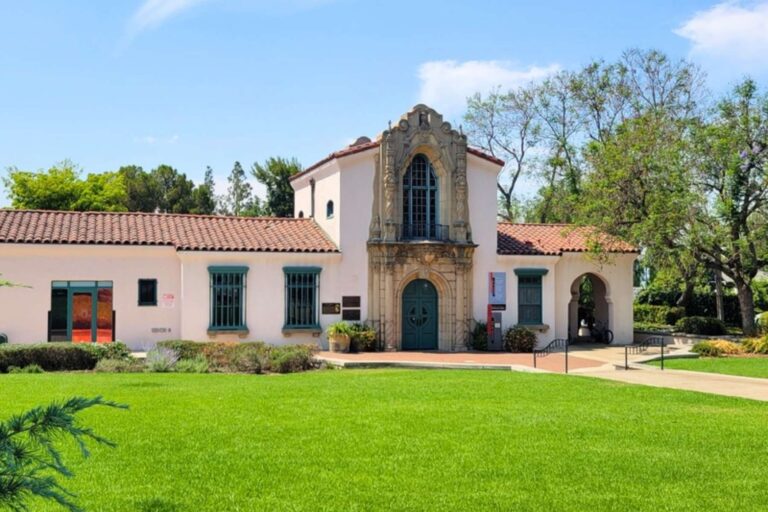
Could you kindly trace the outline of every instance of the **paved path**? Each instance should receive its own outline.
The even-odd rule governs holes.
[[[768,401],[768,379],[753,378],[720,374],[679,370],[661,370],[655,367],[648,367],[641,369],[620,370],[610,366],[605,366],[600,368],[596,368],[579,371],[579,375],[587,376],[635,384],[702,392],[764,401]]]
[[[506,370],[534,371],[532,354],[520,354],[485,352],[446,352],[428,351],[422,352],[400,351],[401,352],[347,353],[319,352],[318,358],[347,367],[368,367],[377,366],[437,368],[494,369]],[[537,358],[537,369],[552,372],[564,372],[564,357],[562,353],[556,353]],[[606,363],[592,359],[570,356],[569,361],[569,369],[598,368]]]

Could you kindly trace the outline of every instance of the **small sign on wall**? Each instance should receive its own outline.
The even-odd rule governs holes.
[[[163,308],[175,308],[175,295],[170,293],[166,293],[161,296],[160,305]]]
[[[342,313],[342,320],[349,321],[359,321],[361,318],[361,314],[360,309],[344,309]]]
[[[344,308],[360,308],[361,300],[360,296],[342,296],[342,304]]]
[[[322,303],[322,314],[327,315],[336,315],[341,313],[341,303]]]
[[[488,304],[493,305],[506,305],[506,272],[489,272],[488,293]]]

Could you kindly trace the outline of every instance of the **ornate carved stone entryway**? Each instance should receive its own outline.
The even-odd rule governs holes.
[[[419,105],[382,134],[374,181],[374,202],[368,244],[369,266],[369,307],[368,318],[376,328],[387,350],[402,349],[403,319],[403,294],[408,284],[417,279],[429,281],[437,291],[437,310],[438,348],[442,350],[464,350],[471,320],[472,260],[475,246],[472,242],[467,197],[466,160],[467,146],[466,137],[451,127],[437,112],[423,105]]]

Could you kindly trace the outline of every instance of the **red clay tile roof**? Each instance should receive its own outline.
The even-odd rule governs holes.
[[[332,153],[326,157],[291,177],[290,182],[311,172],[332,160],[359,153],[380,146],[380,141],[373,141],[354,145]],[[504,165],[504,161],[480,149],[472,147],[468,147],[467,152],[474,155],[499,165]]]
[[[276,218],[255,218],[173,214],[77,212],[15,210],[0,210],[0,243],[138,245],[171,246],[178,250],[272,252],[312,252],[319,253],[338,252],[338,248],[312,219]]]
[[[564,224],[523,224],[502,222],[497,225],[497,253],[501,255],[560,255],[566,252],[588,252],[594,243],[600,243],[608,252],[623,253],[638,252],[637,248],[621,240],[598,231],[594,228]]]

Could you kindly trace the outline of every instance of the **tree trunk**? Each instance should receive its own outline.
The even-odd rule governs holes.
[[[716,310],[717,318],[722,321],[725,321],[724,307],[723,294],[722,279],[722,275],[719,270],[715,270],[715,281],[716,303]]]
[[[695,288],[695,282],[691,279],[686,279],[684,291],[678,300],[676,305],[680,307],[684,307],[687,311],[689,307],[694,294]]]
[[[741,280],[735,281],[742,320],[742,328],[745,336],[753,336],[756,334],[756,330],[754,318],[755,314],[753,292],[749,284],[746,283]]]

